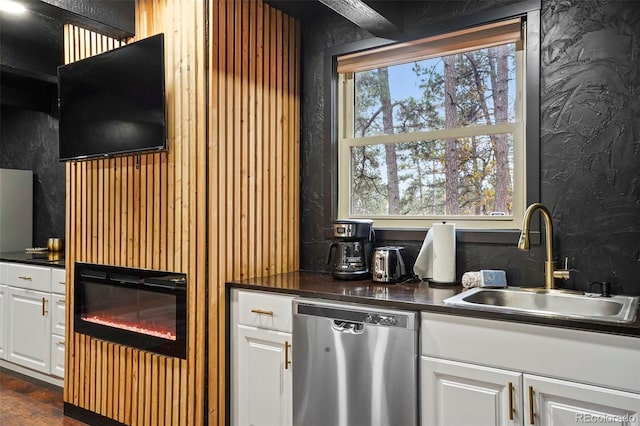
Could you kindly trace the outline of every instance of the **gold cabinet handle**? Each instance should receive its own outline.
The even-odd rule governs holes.
[[[60,299],[59,300],[58,298],[57,303],[62,304],[63,304],[65,303],[65,299],[63,298]]]
[[[514,420],[514,414],[513,393],[514,389],[512,381],[508,383],[509,401],[508,407],[509,411],[509,420]]]
[[[275,312],[271,311],[263,310],[259,309],[252,309],[251,312],[257,314],[273,316]]]
[[[61,285],[66,285],[66,282],[65,281],[61,281],[57,283]]]
[[[32,277],[30,276],[20,276],[17,278],[28,281],[32,281]]]
[[[286,371],[291,363],[291,361],[289,358],[289,352],[292,346],[291,345],[288,341],[285,341],[285,369]]]
[[[57,343],[57,345],[65,346],[63,345],[65,345],[65,341],[64,340]]]
[[[42,316],[44,316],[49,312],[46,310],[46,306],[47,300],[44,296],[42,299]]]
[[[534,409],[534,393],[533,386],[529,386],[529,409],[530,425],[534,425],[534,416],[535,418]]]

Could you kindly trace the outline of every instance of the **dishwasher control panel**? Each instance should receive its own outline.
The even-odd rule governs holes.
[[[365,323],[374,324],[378,325],[393,326],[398,325],[398,319],[395,315],[379,314],[367,314],[364,320]]]
[[[411,328],[414,321],[410,321],[409,316],[401,313],[363,309],[344,309],[326,305],[298,302],[295,313],[298,314],[331,318],[335,320],[373,325],[386,327]]]

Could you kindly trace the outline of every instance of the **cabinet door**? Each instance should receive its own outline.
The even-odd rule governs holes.
[[[522,373],[421,356],[421,417],[423,426],[458,426],[481,425],[486,426],[497,425],[522,425],[521,383]]]
[[[20,289],[9,287],[7,305],[7,324],[8,328],[7,343],[7,360],[31,369],[48,374],[50,373],[50,362],[51,316],[49,312],[50,294],[31,290]]]
[[[6,351],[7,339],[6,313],[7,309],[6,307],[7,293],[7,286],[0,285],[0,359],[6,360],[7,356],[7,349]]]
[[[64,336],[52,335],[51,342],[51,374],[58,377],[62,378],[64,377],[65,355],[65,345]]]
[[[638,416],[640,412],[640,395],[606,388],[531,375],[524,375],[523,383],[525,394],[524,402],[526,415],[525,420],[525,425],[546,425],[561,426],[592,424],[604,425],[638,425]]]
[[[287,365],[291,355],[290,350],[291,334],[287,333],[242,326],[237,326],[237,357],[234,368],[236,380],[234,394],[236,401],[234,405],[236,425],[241,426],[266,426],[291,425],[292,419],[292,382],[291,365]]]

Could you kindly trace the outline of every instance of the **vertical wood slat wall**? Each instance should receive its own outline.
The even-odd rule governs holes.
[[[68,278],[65,401],[126,424],[204,424],[225,424],[224,283],[228,280],[298,270],[299,114],[299,28],[297,22],[257,0],[246,1],[136,0],[136,39],[164,32],[169,151],[135,157],[68,163],[66,167],[66,204],[67,274]],[[188,360],[160,356],[93,339],[73,332],[73,262],[80,261],[183,272],[188,274]],[[65,28],[65,64],[117,47],[120,42],[69,24]],[[209,19],[208,50],[205,35],[205,18]]]
[[[225,370],[228,366],[225,359],[225,281],[299,270],[299,114],[300,106],[299,85],[300,31],[298,22],[260,1],[211,1],[209,9],[209,96],[208,100],[209,138],[209,171],[208,182],[209,204],[209,354],[209,417],[211,425],[216,417],[221,425],[225,417]],[[213,348],[218,348],[217,357]]]

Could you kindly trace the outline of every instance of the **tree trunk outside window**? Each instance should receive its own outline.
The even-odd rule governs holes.
[[[387,144],[385,147],[388,187],[388,199],[389,203],[388,214],[401,214],[400,206],[399,185],[396,146],[393,144]],[[381,108],[383,115],[383,127],[384,133],[389,135],[394,133],[393,116],[393,109],[390,96],[388,69],[386,67],[378,69]]]
[[[452,215],[458,214],[459,201],[458,200],[458,156],[457,139],[446,139],[445,145],[445,214]],[[458,119],[457,114],[456,81],[455,62],[457,55],[443,57],[444,65],[445,91],[445,114],[446,128],[456,128]]]
[[[496,123],[506,123],[508,120],[508,51],[506,45],[501,45],[496,48],[495,67],[492,65],[491,81],[492,81],[495,110],[495,117]],[[495,135],[496,175],[496,188],[495,211],[507,213],[508,209],[508,186],[509,178],[508,155],[508,142],[507,135],[503,134]]]

